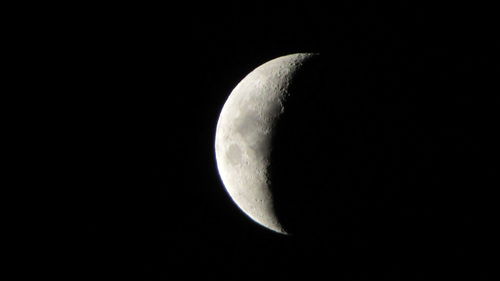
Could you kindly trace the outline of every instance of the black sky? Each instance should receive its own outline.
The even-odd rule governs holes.
[[[394,3],[364,5],[338,1],[329,6],[312,3],[274,5],[250,2],[243,4],[195,4],[152,6],[77,7],[51,23],[37,44],[47,46],[57,58],[56,71],[63,81],[53,91],[68,93],[64,99],[54,99],[55,106],[65,114],[54,117],[62,125],[55,130],[61,137],[55,143],[62,152],[63,181],[70,190],[60,199],[77,213],[66,220],[77,224],[64,248],[56,263],[43,269],[49,273],[64,268],[67,276],[108,277],[134,276],[138,280],[186,280],[195,276],[227,280],[259,280],[269,277],[285,280],[296,277],[306,280],[324,277],[334,280],[417,280],[440,279],[488,280],[494,265],[488,257],[493,239],[494,188],[498,187],[498,64],[494,55],[498,47],[491,7]],[[309,234],[286,237],[271,232],[250,221],[229,199],[217,173],[213,146],[218,115],[230,91],[250,70],[275,57],[298,52],[318,52],[322,54],[320,110],[329,122],[305,124],[312,132],[320,132],[322,145],[329,148],[312,147],[309,156],[327,151],[335,158],[322,158],[312,165],[319,171],[314,179],[302,179],[295,187],[319,182],[332,188],[322,191],[323,217],[310,220],[323,225]],[[301,207],[306,215],[315,201],[308,197]],[[304,116],[317,109],[304,109]]]

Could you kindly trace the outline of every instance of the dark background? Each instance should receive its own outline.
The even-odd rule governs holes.
[[[54,251],[56,258],[43,267],[43,272],[68,277],[133,277],[139,280],[184,280],[194,277],[236,280],[332,278],[338,280],[427,280],[431,278],[488,280],[493,268],[492,255],[496,207],[493,192],[498,186],[498,65],[494,54],[498,46],[492,7],[393,3],[363,5],[337,1],[329,6],[312,3],[272,5],[251,2],[244,4],[195,4],[140,7],[130,5],[73,7],[28,26],[34,39],[26,47],[33,57],[44,62],[35,66],[48,77],[39,82],[49,92],[62,93],[55,99],[49,93],[41,99],[55,109],[42,112],[54,122],[37,121],[53,150],[44,148],[42,153],[58,163],[47,175],[55,175],[64,190],[50,195],[66,207],[56,210],[60,231],[47,230],[62,250],[42,239],[45,251],[39,252],[36,259],[47,259]],[[291,199],[304,199],[287,210],[295,215],[286,219],[297,228],[297,235],[286,237],[267,230],[249,220],[231,201],[218,177],[213,146],[217,119],[226,98],[239,81],[254,68],[275,57],[298,52],[321,52],[321,69],[313,72],[320,88],[313,98],[298,101],[284,127],[290,130],[275,155],[294,172],[277,179],[291,189]],[[26,257],[16,252],[11,264]],[[21,266],[16,272],[29,270]]]

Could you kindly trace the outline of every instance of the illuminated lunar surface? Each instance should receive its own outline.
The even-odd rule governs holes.
[[[297,71],[307,60],[316,55],[311,53],[299,53],[276,58],[258,67],[246,76],[233,90],[224,105],[217,124],[215,143],[216,161],[221,178],[228,193],[241,210],[256,222],[278,233],[287,234],[276,214],[270,184],[270,178],[269,171],[273,132],[278,122],[280,115],[284,113],[289,86]]]

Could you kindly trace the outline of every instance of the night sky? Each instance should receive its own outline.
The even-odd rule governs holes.
[[[278,280],[327,278],[333,280],[455,280],[488,280],[494,265],[489,257],[496,223],[493,189],[498,188],[498,62],[493,58],[499,47],[491,7],[445,6],[394,3],[361,5],[338,1],[327,7],[306,1],[302,4],[199,4],[152,6],[122,6],[86,8],[84,12],[53,24],[61,29],[52,36],[60,42],[52,51],[60,55],[66,97],[64,101],[64,137],[57,142],[64,148],[64,176],[68,191],[63,201],[78,212],[67,220],[76,223],[77,238],[67,240],[60,262],[44,268],[52,272],[64,267],[70,281],[74,276],[115,278],[132,277],[136,280],[186,280],[194,277],[219,280]],[[254,68],[271,59],[296,52],[321,52],[322,68],[316,73],[321,90],[300,113],[300,102],[295,105],[297,123],[287,124],[304,144],[289,147],[278,163],[298,163],[289,178],[281,178],[296,194],[304,191],[304,201],[293,210],[304,224],[303,234],[287,237],[271,232],[248,219],[231,200],[220,181],[215,160],[214,141],[217,118],[227,97],[239,81]]]

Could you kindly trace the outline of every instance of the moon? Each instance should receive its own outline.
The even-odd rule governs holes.
[[[248,74],[232,91],[222,109],[217,123],[215,141],[215,148],[217,167],[224,186],[232,199],[243,212],[256,222],[269,229],[282,234],[289,234],[279,220],[275,210],[269,172],[273,133],[275,127],[284,111],[290,85],[297,71],[311,58],[318,54],[312,53],[297,53],[276,58],[261,65]]]

